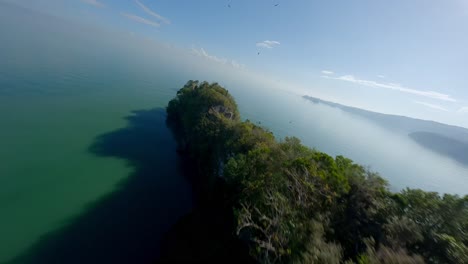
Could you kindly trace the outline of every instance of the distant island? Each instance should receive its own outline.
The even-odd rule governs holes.
[[[415,132],[408,134],[412,139],[421,145],[431,150],[443,155],[450,157],[468,167],[468,144],[466,143],[437,134],[428,132]]]
[[[349,113],[363,117],[387,129],[395,131],[404,134],[408,136],[417,143],[422,146],[441,155],[448,157],[468,167],[468,129],[460,127],[448,125],[432,121],[423,120],[402,116],[384,114],[353,107],[343,105],[323,100],[309,96],[302,97],[316,104],[323,104],[331,107],[338,108]]]
[[[216,83],[189,81],[167,105],[167,124],[178,143],[178,151],[188,164],[193,176],[192,180],[197,198],[197,208],[178,223],[167,235],[161,261],[170,263],[184,261],[210,263],[356,263],[364,264],[379,263],[468,263],[468,197],[409,189],[396,193],[389,191],[387,182],[377,174],[343,156],[332,157],[322,152],[304,146],[298,138],[290,137],[278,141],[270,131],[249,121],[242,121],[235,101],[228,91]],[[418,134],[418,140],[427,136]]]

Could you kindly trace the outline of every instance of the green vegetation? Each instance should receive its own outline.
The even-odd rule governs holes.
[[[342,156],[333,157],[305,146],[296,138],[286,138],[278,143],[271,132],[248,121],[241,121],[235,101],[224,88],[215,83],[189,81],[170,102],[167,108],[167,123],[175,135],[181,152],[188,156],[195,166],[205,196],[210,197],[211,193],[219,193],[218,180],[223,182],[223,194],[211,199],[224,199],[231,208],[234,226],[229,232],[247,246],[250,256],[261,263],[464,263],[468,263],[468,196],[462,197],[446,194],[442,196],[436,193],[407,189],[399,193],[390,192],[386,181],[378,175]]]

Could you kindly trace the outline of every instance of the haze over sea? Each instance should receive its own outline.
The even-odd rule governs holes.
[[[379,172],[390,182],[393,191],[409,187],[445,193],[468,194],[468,168],[448,158],[425,149],[406,136],[395,133],[361,117],[324,105],[309,103],[285,84],[257,76],[235,65],[221,64],[204,58],[191,51],[128,33],[90,28],[27,10],[0,4],[0,118],[0,263],[21,263],[55,259],[71,263],[69,259],[79,248],[95,260],[113,255],[115,261],[154,259],[160,236],[181,216],[188,212],[192,205],[190,187],[183,175],[175,150],[175,144],[164,122],[164,107],[188,79],[215,81],[226,87],[236,98],[243,117],[271,129],[277,137],[297,136],[307,145],[333,155],[344,155]]]

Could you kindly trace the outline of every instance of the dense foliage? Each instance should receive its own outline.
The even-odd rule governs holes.
[[[189,156],[194,163],[206,192],[213,192],[215,179],[222,179],[230,189],[224,199],[230,200],[236,225],[230,232],[248,246],[250,255],[261,263],[457,263],[468,263],[468,196],[462,197],[446,194],[442,196],[436,193],[407,189],[399,193],[390,192],[386,181],[378,175],[342,156],[333,157],[305,146],[296,138],[286,138],[278,143],[271,132],[248,121],[241,121],[235,101],[224,88],[215,83],[189,81],[170,102],[167,108],[167,122],[179,144],[179,150]]]

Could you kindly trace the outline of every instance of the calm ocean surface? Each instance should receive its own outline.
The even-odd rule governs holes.
[[[243,116],[272,130],[278,137],[297,136],[307,145],[333,155],[344,155],[379,172],[388,179],[394,191],[408,186],[433,191],[463,194],[468,193],[468,168],[419,146],[404,135],[397,134],[360,117],[327,106],[313,104],[288,91],[286,87],[275,89],[244,72],[226,66],[218,67],[185,51],[124,33],[107,33],[73,24],[59,23],[54,19],[26,12],[24,16],[0,8],[0,122],[0,263],[75,263],[76,256],[88,261],[139,262],[154,258],[161,236],[179,217],[189,212],[192,205],[190,186],[183,176],[175,151],[175,144],[164,123],[164,107],[180,87],[189,79],[216,81],[226,86],[236,98]]]

